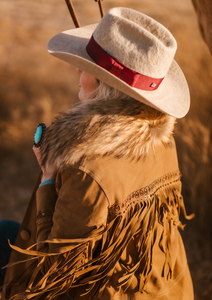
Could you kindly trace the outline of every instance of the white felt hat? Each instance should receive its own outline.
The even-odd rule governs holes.
[[[188,86],[183,73],[174,58],[177,47],[176,41],[168,29],[153,19],[137,11],[127,8],[118,7],[110,9],[98,24],[91,25],[75,29],[68,30],[58,34],[51,39],[48,44],[48,49],[49,53],[83,70],[109,85],[142,102],[175,117],[180,118],[186,115],[190,106],[190,98]]]

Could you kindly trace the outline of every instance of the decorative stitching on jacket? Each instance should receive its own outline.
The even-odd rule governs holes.
[[[91,231],[88,237],[84,238],[63,240],[59,239],[55,239],[51,242],[59,247],[60,253],[51,252],[43,253],[33,250],[34,244],[25,250],[21,249],[16,246],[10,245],[16,251],[29,255],[33,255],[35,260],[40,259],[32,274],[29,285],[25,291],[19,294],[23,299],[36,297],[41,298],[45,292],[52,298],[57,297],[60,291],[66,289],[67,294],[74,288],[86,285],[87,290],[87,294],[90,299],[101,299],[102,293],[105,289],[105,281],[101,281],[103,277],[109,282],[111,275],[111,265],[113,269],[119,261],[122,254],[133,238],[135,245],[135,253],[133,263],[130,267],[127,261],[120,260],[125,272],[120,275],[117,287],[127,290],[135,275],[138,279],[138,290],[141,294],[145,293],[145,288],[151,279],[154,261],[159,258],[152,249],[156,246],[162,253],[161,260],[156,269],[161,283],[165,283],[165,287],[177,282],[173,275],[178,267],[175,267],[176,257],[176,250],[171,247],[172,239],[178,239],[177,228],[180,224],[177,212],[182,211],[187,220],[193,217],[186,215],[183,199],[180,192],[180,184],[179,180],[182,175],[177,171],[161,177],[155,181],[150,185],[132,193],[128,196],[124,203],[131,197],[131,202],[136,200],[134,209],[129,209],[129,214],[125,216],[124,214],[111,218],[106,227],[102,226]],[[92,257],[93,250],[98,240],[101,246],[96,256]],[[54,270],[49,269],[49,259],[54,254]],[[56,282],[60,277],[60,282],[56,285],[52,285],[52,282]],[[163,226],[158,230],[158,222]],[[186,264],[186,256],[182,265]],[[27,259],[33,264],[32,258]],[[171,211],[175,209],[176,214]],[[42,211],[40,216],[44,217]],[[175,220],[179,223],[174,224]],[[147,200],[139,201],[145,198]],[[115,208],[114,204],[111,208]]]
[[[37,225],[49,222],[53,221],[52,220],[53,212],[50,210],[48,210],[43,212],[39,211],[37,217]]]
[[[180,180],[181,176],[182,176],[180,171],[178,170],[179,171],[172,172],[165,175],[157,179],[149,185],[131,193],[122,203],[112,205],[109,209],[109,213],[112,215],[119,215],[125,212],[128,207],[133,204],[152,197],[158,190],[162,188]]]

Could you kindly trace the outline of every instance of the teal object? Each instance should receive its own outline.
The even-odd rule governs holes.
[[[34,138],[34,140],[36,144],[39,143],[40,140],[42,135],[43,130],[41,125],[37,127],[36,132]]]
[[[42,122],[43,123],[39,123],[35,131],[33,143],[34,146],[38,148],[41,147],[44,137],[45,132],[47,128],[46,124]]]

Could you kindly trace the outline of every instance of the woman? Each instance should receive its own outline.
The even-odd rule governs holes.
[[[80,86],[79,98],[83,102],[76,107],[60,115],[46,131],[41,147],[33,149],[43,172],[37,183],[11,255],[4,283],[3,299],[139,299],[193,299],[193,289],[183,244],[178,229],[183,227],[179,219],[180,209],[186,215],[181,190],[180,174],[174,141],[172,134],[176,117],[181,118],[188,112],[190,100],[187,84],[183,74],[174,59],[176,48],[176,41],[168,30],[157,22],[143,14],[127,8],[113,8],[104,17],[98,25],[93,25],[67,31],[53,37],[48,44],[48,51],[53,55],[77,67],[80,78]]]

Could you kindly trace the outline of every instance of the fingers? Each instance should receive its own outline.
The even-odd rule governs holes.
[[[33,151],[41,168],[43,172],[42,164],[41,151],[41,149],[34,146],[33,147]]]
[[[38,160],[39,159],[40,161],[41,157],[41,149],[34,146],[33,145],[33,150]]]

